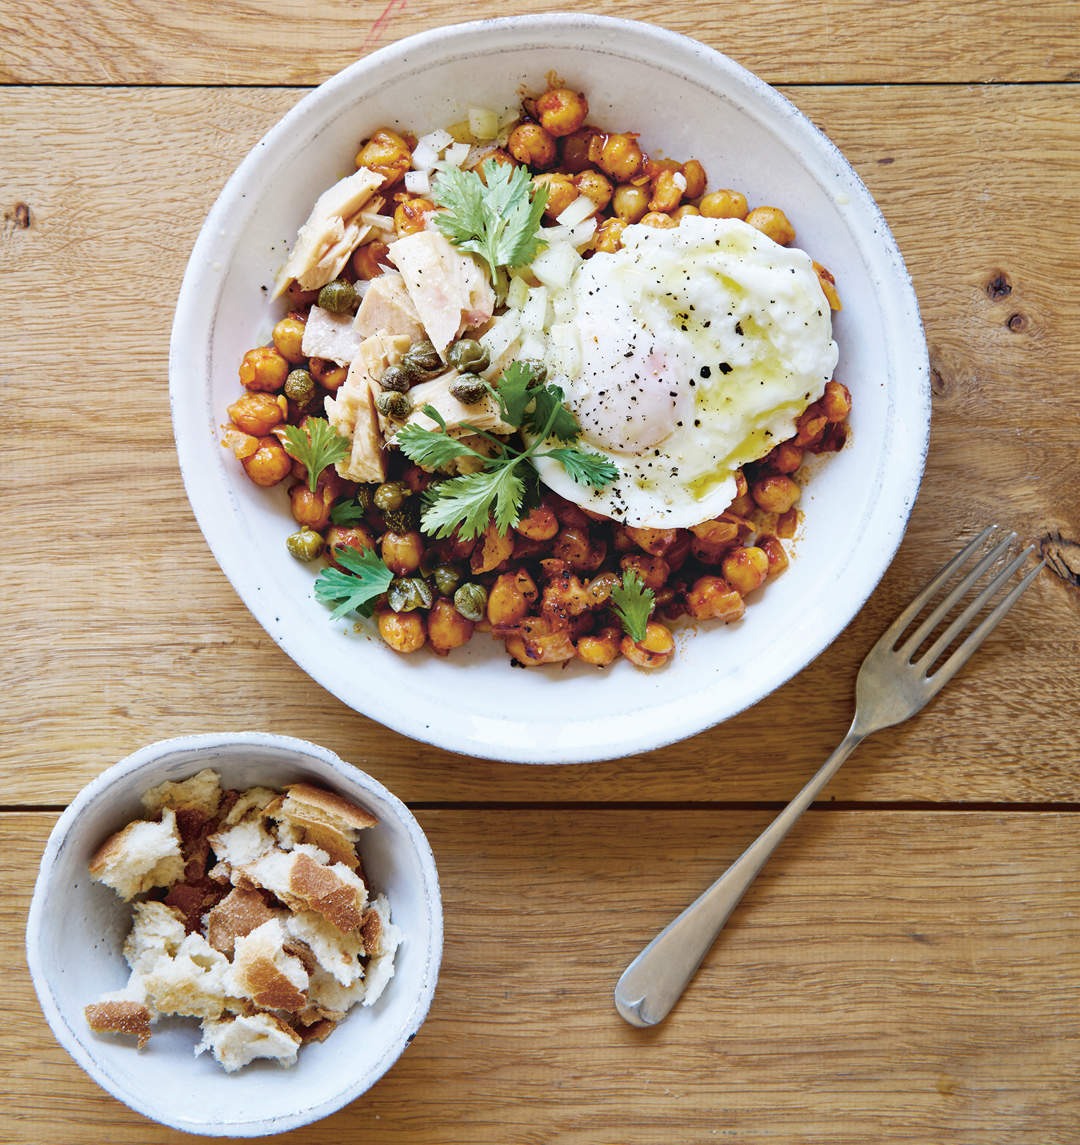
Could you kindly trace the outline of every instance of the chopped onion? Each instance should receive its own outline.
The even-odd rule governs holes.
[[[553,290],[565,289],[569,286],[573,273],[582,260],[576,249],[568,242],[554,242],[531,263],[531,269],[535,277],[544,285]]]
[[[597,207],[595,202],[587,196],[581,194],[557,216],[556,222],[562,226],[572,227],[595,214]]]
[[[415,170],[426,171],[432,169],[439,160],[439,150],[420,141],[412,153],[412,165]]]
[[[522,310],[529,297],[529,288],[527,282],[519,276],[514,276],[511,280],[506,299],[507,305],[516,310]]]
[[[430,180],[428,171],[424,170],[413,170],[405,173],[404,180],[405,189],[411,193],[422,195],[428,194],[430,190]]]
[[[443,129],[438,129],[419,138],[417,146],[429,148],[439,154],[454,142],[453,136],[447,131]]]
[[[468,156],[471,148],[469,144],[465,143],[454,143],[446,149],[444,156],[444,162],[448,165],[460,168]]]
[[[531,332],[539,332],[547,325],[549,292],[546,286],[540,286],[530,290],[528,300],[522,309],[522,325],[525,330]]]
[[[469,108],[468,119],[471,133],[477,141],[485,141],[494,139],[498,135],[499,127],[499,118],[498,113],[490,109],[476,108]]]

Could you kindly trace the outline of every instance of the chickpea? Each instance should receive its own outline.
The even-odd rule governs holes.
[[[590,168],[589,152],[590,141],[597,132],[591,128],[584,128],[562,137],[561,152],[561,168],[571,174],[580,173]]]
[[[333,393],[343,384],[347,377],[349,369],[348,365],[341,366],[336,361],[316,357],[310,359],[308,368],[314,380],[324,388]]]
[[[586,592],[589,602],[589,607],[594,608],[606,603],[614,589],[622,585],[622,578],[613,571],[600,573],[589,582],[586,587]]]
[[[393,266],[389,258],[388,245],[380,240],[373,240],[357,247],[352,256],[351,261],[352,268],[359,279],[365,281],[378,277],[388,268]]]
[[[612,208],[617,218],[629,223],[636,223],[647,213],[650,196],[648,187],[628,183],[621,183],[615,189],[612,201]]]
[[[549,506],[539,505],[532,509],[527,516],[523,518],[513,527],[519,534],[533,540],[548,540],[555,536],[559,529],[559,524],[554,512]]]
[[[838,423],[843,421],[851,411],[851,400],[850,391],[842,384],[832,380],[827,383],[820,403],[822,411],[830,423]]]
[[[700,215],[699,209],[690,204],[683,204],[675,210],[671,212],[670,216],[676,223],[680,223],[683,218],[691,215],[695,216]]]
[[[594,545],[587,529],[571,526],[562,528],[554,539],[552,546],[552,556],[565,562],[575,572],[592,572],[599,568],[606,554],[606,543],[601,541]]]
[[[776,531],[776,536],[781,539],[790,540],[794,538],[798,526],[799,518],[799,511],[796,507],[781,515],[778,519]]]
[[[239,369],[239,378],[247,389],[272,393],[280,390],[284,385],[290,370],[290,362],[273,346],[265,346],[249,350],[244,356]]]
[[[513,529],[503,534],[495,523],[491,520],[479,542],[472,551],[470,559],[470,568],[473,574],[477,575],[494,570],[512,557],[515,542]]]
[[[329,525],[331,511],[334,501],[333,496],[327,496],[326,491],[318,489],[313,493],[306,484],[298,484],[290,490],[290,507],[295,520],[303,526],[315,531],[321,531]]]
[[[498,148],[484,154],[479,164],[472,168],[486,187],[486,175],[483,169],[484,164],[488,159],[500,166],[510,166],[516,168],[519,163],[506,151]]]
[[[602,223],[597,234],[597,239],[594,250],[605,253],[616,253],[622,246],[622,234],[628,223],[620,218],[609,218]]]
[[[695,200],[704,195],[707,184],[707,176],[701,163],[694,158],[682,165],[681,171],[686,180],[686,186],[683,193],[685,199]]]
[[[658,621],[648,621],[644,638],[638,642],[634,642],[629,635],[623,637],[619,647],[623,655],[638,667],[649,668],[657,667],[666,662],[674,648],[674,640],[669,630]]]
[[[640,224],[659,229],[666,229],[678,227],[678,222],[665,213],[650,211],[640,220]]]
[[[555,138],[542,125],[526,122],[515,127],[508,138],[507,147],[512,157],[522,164],[534,169],[544,169],[553,165],[557,157]]]
[[[645,161],[645,156],[637,142],[637,135],[628,133],[606,135],[600,134],[594,135],[590,141],[589,152],[589,160],[618,183],[628,183],[643,172]]]
[[[831,272],[818,262],[813,261],[812,266],[819,280],[820,284],[832,310],[842,311],[842,304],[835,283],[835,278]]]
[[[674,545],[678,532],[674,529],[663,529],[627,526],[625,530],[626,535],[642,550],[652,555],[662,556]]]
[[[797,483],[785,474],[776,474],[764,478],[755,483],[752,489],[752,495],[758,506],[766,512],[779,514],[788,511],[801,497],[801,490]]]
[[[717,545],[725,545],[730,544],[738,538],[738,527],[734,522],[720,519],[712,519],[691,527],[691,532],[698,538],[710,544]]]
[[[699,204],[699,210],[704,217],[715,218],[732,218],[746,220],[749,211],[747,198],[742,193],[728,189],[716,191],[703,197]]]
[[[383,191],[396,182],[412,167],[411,149],[407,141],[400,135],[390,129],[383,128],[376,131],[370,139],[362,147],[356,157],[356,168],[368,168],[384,177]]]
[[[778,472],[788,474],[796,472],[803,462],[803,450],[793,442],[789,440],[782,443],[774,450],[771,464]]]
[[[648,204],[648,211],[653,212],[669,213],[679,206],[683,195],[683,188],[680,183],[685,184],[685,179],[679,171],[674,171],[669,168],[661,168],[657,173],[652,182],[652,194]]]
[[[383,534],[381,545],[381,556],[388,569],[397,576],[406,576],[414,572],[419,568],[424,551],[424,541],[420,532],[415,530],[402,533],[390,531]]]
[[[427,619],[428,636],[433,650],[440,655],[445,655],[452,649],[463,646],[471,638],[474,627],[473,622],[462,615],[446,597],[439,597],[429,611]]]
[[[724,543],[717,543],[694,535],[691,541],[690,550],[697,561],[706,565],[715,565],[720,563],[726,555],[731,546],[730,542]]]
[[[434,203],[430,200],[422,197],[402,199],[399,203],[394,212],[395,233],[400,237],[422,231],[425,227],[425,214],[436,209]]]
[[[588,115],[588,104],[584,95],[565,88],[557,88],[546,91],[536,102],[536,111],[545,130],[553,136],[560,137],[572,135],[582,127]]]
[[[493,625],[513,624],[522,619],[528,614],[531,603],[536,599],[537,591],[535,583],[523,568],[515,571],[501,574],[490,589],[487,602],[487,617]]]
[[[335,550],[346,548],[351,548],[359,552],[375,549],[375,541],[367,528],[361,525],[356,525],[348,527],[331,525],[325,533],[325,541],[326,545],[325,554],[329,563],[340,570],[345,571],[342,565],[337,562],[334,557]]]
[[[299,318],[290,316],[276,323],[273,329],[272,336],[275,347],[283,358],[293,366],[305,363],[307,359],[302,350],[302,342],[306,324]]]
[[[731,550],[722,563],[723,577],[743,598],[764,584],[769,568],[768,556],[763,550],[755,546],[740,546]]]
[[[291,473],[293,461],[278,438],[272,434],[259,438],[257,451],[243,458],[241,462],[249,478],[257,485],[263,487],[272,487],[286,478]]]
[[[748,517],[753,512],[756,507],[756,503],[749,492],[748,488],[744,487],[742,492],[732,501],[726,512],[736,517]]]
[[[249,392],[228,407],[228,413],[234,425],[243,432],[258,437],[266,436],[273,427],[283,420],[285,413],[279,400],[267,393]]]
[[[772,579],[785,571],[789,564],[789,559],[786,551],[777,536],[768,536],[758,538],[758,546],[767,554],[769,565],[767,579]]]
[[[377,623],[380,636],[395,651],[407,654],[415,651],[423,646],[427,638],[427,629],[422,613],[415,611],[397,613],[388,609],[380,609],[377,613]]]
[[[686,595],[687,612],[695,620],[718,619],[728,623],[741,619],[745,612],[745,604],[739,593],[721,577],[707,575],[698,579]]]
[[[794,444],[799,447],[806,448],[821,441],[828,422],[827,416],[819,403],[812,403],[796,421],[797,432],[794,439]]]
[[[578,197],[578,193],[569,176],[554,173],[538,175],[532,181],[534,187],[547,186],[548,198],[544,213],[546,217],[554,220]]]
[[[590,170],[576,175],[572,180],[580,195],[587,197],[595,204],[597,212],[603,210],[611,202],[614,192],[614,185],[605,176],[598,172]]]
[[[605,667],[614,661],[618,655],[622,636],[620,629],[608,626],[596,633],[580,637],[576,645],[576,652],[579,659],[594,666]]]
[[[670,573],[670,567],[662,557],[638,553],[632,553],[620,558],[620,566],[623,570],[631,569],[637,572],[645,588],[656,590],[662,587],[666,582]]]
[[[783,211],[778,208],[765,206],[755,207],[744,220],[780,245],[785,245],[795,240],[795,230]]]

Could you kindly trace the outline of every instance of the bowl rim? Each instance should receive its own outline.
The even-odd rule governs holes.
[[[719,51],[689,37],[647,22],[597,15],[561,12],[468,21],[422,32],[383,47],[331,77],[290,109],[246,156],[225,185],[195,244],[178,300],[170,351],[170,398],[182,478],[201,530],[227,579],[268,634],[314,681],[355,711],[417,741],[468,756],[518,763],[582,763],[614,759],[663,747],[714,727],[759,702],[808,666],[843,632],[881,581],[903,538],[925,469],[930,427],[930,376],[928,352],[918,302],[898,246],[879,207],[840,149],[780,92]],[[424,51],[438,49],[444,58],[476,53],[477,40],[509,31],[544,40],[545,45],[565,48],[572,33],[575,46],[592,51],[614,51],[607,42],[616,34],[623,39],[618,55],[636,53],[648,64],[694,59],[712,69],[753,110],[770,114],[859,205],[852,233],[862,253],[869,234],[874,235],[874,271],[888,276],[890,308],[882,312],[883,334],[906,353],[903,410],[915,430],[889,446],[904,472],[904,482],[891,489],[883,513],[862,525],[873,534],[874,558],[866,571],[849,572],[843,599],[819,633],[805,639],[800,660],[767,671],[753,695],[740,695],[725,708],[699,712],[700,697],[680,708],[667,704],[653,731],[645,732],[639,720],[611,721],[603,736],[568,749],[562,742],[552,746],[530,721],[508,719],[496,730],[448,710],[435,719],[418,719],[415,705],[381,697],[378,707],[311,653],[309,638],[276,624],[254,572],[227,552],[229,540],[199,507],[210,503],[215,494],[185,433],[194,427],[191,411],[184,410],[180,358],[186,347],[184,334],[198,314],[198,283],[205,278],[211,235],[258,165],[263,153],[292,134],[296,125],[370,72],[406,62],[414,70]]]
[[[253,1137],[277,1134],[321,1120],[363,1095],[392,1067],[417,1034],[429,1013],[438,979],[444,943],[444,919],[438,872],[428,839],[409,808],[377,779],[317,744],[294,737],[261,731],[192,734],[156,741],[142,747],[109,767],[82,788],[56,821],[42,853],[25,925],[24,947],[27,964],[38,1001],[54,1037],[84,1072],[111,1096],[151,1120],[188,1133],[209,1136]],[[150,1102],[128,1092],[121,1096],[109,1073],[99,1065],[57,1002],[43,959],[42,943],[48,894],[58,859],[76,822],[88,808],[117,788],[124,788],[141,769],[174,755],[194,754],[233,747],[298,754],[320,762],[346,780],[351,780],[391,808],[416,851],[423,878],[424,899],[430,921],[429,940],[425,952],[420,989],[409,1015],[370,1070],[341,1092],[293,1114],[238,1121],[197,1122],[162,1119]],[[198,760],[192,760],[193,774],[199,767]]]

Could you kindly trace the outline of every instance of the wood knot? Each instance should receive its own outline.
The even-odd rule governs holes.
[[[1015,333],[1022,333],[1029,327],[1029,320],[1026,315],[1018,312],[1011,315],[1007,320],[1007,325],[1010,330]]]
[[[947,391],[947,386],[944,379],[938,370],[932,369],[930,375],[930,385],[933,396],[941,397],[945,395]]]
[[[1036,542],[1039,555],[1047,561],[1047,565],[1061,580],[1080,588],[1080,543],[1062,537],[1059,531],[1051,531]]]
[[[997,300],[1009,296],[1012,291],[1012,286],[1006,273],[1002,271],[997,271],[991,278],[986,287],[986,292],[988,297],[993,300]]]
[[[5,213],[4,218],[13,222],[19,229],[27,229],[31,226],[32,219],[29,206],[25,202],[19,201],[15,205],[12,211]]]

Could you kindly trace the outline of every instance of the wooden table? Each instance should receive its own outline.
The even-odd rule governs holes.
[[[592,11],[659,22],[720,49],[777,86],[842,148],[881,205],[915,280],[933,367],[933,427],[925,482],[899,555],[863,613],[813,665],[749,712],[673,748],[601,765],[533,768],[466,759],[414,743],[347,709],[303,675],[256,624],[218,569],[188,507],[174,458],[167,392],[167,347],[173,304],[190,247],[219,188],[250,147],[307,89],[381,44],[449,21],[529,11],[523,0],[455,6],[415,0],[255,0],[241,7],[208,0],[0,0],[4,46],[0,59],[0,496],[3,506],[2,962],[7,996],[0,1140],[159,1145],[192,1139],[148,1122],[99,1090],[55,1043],[38,1010],[22,956],[23,923],[40,852],[61,808],[102,769],[147,742],[194,731],[256,728],[314,739],[375,775],[410,804],[430,838],[441,874],[448,932],[439,990],[427,1024],[393,1070],[353,1106],[289,1138],[310,1145],[345,1141],[449,1143],[947,1142],[1045,1145],[1079,1141],[1080,763],[1077,750],[1080,541],[1078,378],[1080,336],[1080,5],[1052,0],[1017,6],[993,0],[837,0],[738,7],[694,0],[672,9],[607,0]],[[765,869],[670,1020],[648,1032],[627,1027],[610,1003],[616,976],[643,944],[732,860],[819,765],[849,725],[856,666],[886,623],[962,538],[994,519],[1038,543],[1054,562],[973,663],[922,715],[865,743]]]

